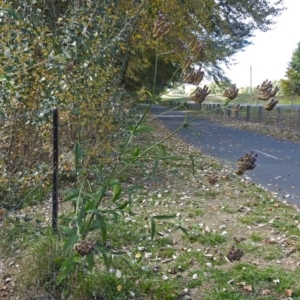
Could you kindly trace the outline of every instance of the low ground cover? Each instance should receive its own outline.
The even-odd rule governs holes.
[[[203,155],[197,150],[181,141],[176,136],[165,142],[167,153],[182,159],[160,160],[154,175],[148,177],[132,196],[132,212],[119,217],[119,222],[108,228],[109,236],[107,243],[108,248],[124,252],[122,256],[114,256],[108,271],[104,267],[103,258],[99,253],[95,253],[95,268],[90,272],[87,266],[78,267],[72,275],[61,283],[57,285],[58,267],[61,260],[67,255],[60,241],[49,229],[50,217],[50,201],[9,214],[1,228],[1,276],[0,291],[1,299],[43,299],[47,296],[55,299],[220,299],[300,299],[299,271],[300,257],[300,219],[298,209],[294,206],[283,202],[261,187],[256,186],[245,177],[238,177],[232,165]],[[160,123],[154,122],[156,131],[137,139],[136,143],[143,147],[170,134]],[[137,167],[122,175],[122,182],[128,185],[146,176]],[[156,221],[153,240],[151,240],[152,225],[150,220],[152,215],[174,215],[172,219]],[[60,215],[67,215],[69,210],[68,203],[61,203]],[[151,159],[144,164],[149,164],[149,172],[153,171]],[[96,240],[101,240],[101,233],[95,232]]]

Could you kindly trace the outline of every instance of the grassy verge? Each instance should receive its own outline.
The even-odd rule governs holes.
[[[294,206],[281,202],[268,192],[256,186],[242,177],[236,176],[230,166],[203,155],[197,150],[173,136],[165,145],[169,154],[182,157],[182,159],[160,161],[155,174],[144,182],[132,196],[133,214],[126,214],[112,227],[108,229],[110,236],[107,247],[125,252],[126,254],[114,257],[110,269],[106,271],[100,254],[95,256],[96,268],[91,272],[86,268],[79,269],[64,284],[56,285],[57,265],[66,255],[59,241],[49,230],[50,216],[50,203],[29,207],[15,213],[11,213],[2,225],[0,235],[0,299],[42,299],[47,296],[56,299],[199,299],[289,299],[300,299],[300,237],[300,219],[298,211]],[[142,147],[161,139],[170,133],[159,123],[154,123],[156,130],[135,142]],[[153,242],[150,237],[151,227],[149,213],[155,215],[176,214],[175,218],[165,221],[157,221]],[[122,175],[123,183],[130,182],[143,178],[143,174],[136,168]],[[60,213],[68,214],[68,206],[61,204]],[[101,233],[94,233],[99,239]]]

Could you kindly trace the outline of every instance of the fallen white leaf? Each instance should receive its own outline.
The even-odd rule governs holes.
[[[164,280],[168,280],[169,279],[167,275],[163,275],[162,278]]]
[[[130,291],[129,292],[131,297],[134,298],[135,297],[135,293]]]
[[[122,275],[120,270],[117,269],[116,272],[116,276],[117,278],[121,278]]]

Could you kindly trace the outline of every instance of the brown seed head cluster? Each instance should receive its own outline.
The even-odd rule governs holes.
[[[240,111],[240,110],[244,107],[239,104],[238,104],[232,109],[233,113],[236,113]]]
[[[265,101],[271,99],[269,98],[275,97],[275,96],[279,90],[278,86],[273,89],[273,85],[272,85],[271,81],[265,80],[261,85],[257,86],[256,91],[257,95],[257,99]]]
[[[256,167],[256,163],[255,165],[258,155],[258,154],[251,151],[250,153],[246,153],[243,157],[239,158],[237,163],[238,167],[238,169],[236,172],[237,175],[242,175],[248,170],[252,170]]]
[[[197,87],[195,91],[192,93],[190,95],[191,100],[195,102],[196,103],[203,103],[207,95],[210,94],[211,90],[210,91],[206,85],[203,88]]]
[[[186,72],[184,76],[184,81],[185,83],[189,83],[195,85],[199,85],[203,79],[204,75],[204,72],[200,70],[202,69],[200,68],[197,70],[196,70],[193,68],[189,68]]]
[[[278,104],[278,100],[274,98],[272,99],[271,100],[271,101],[265,105],[264,104],[264,108],[268,111],[274,110],[272,109]]]
[[[192,58],[190,57],[186,57],[183,65],[182,70],[184,72],[189,70],[193,62]]]
[[[210,175],[207,177],[207,181],[208,179],[209,184],[214,185],[217,183],[218,179],[218,177],[216,176]]]
[[[204,57],[205,53],[205,45],[204,41],[199,41],[196,37],[192,37],[185,45],[185,48],[189,49],[190,52],[195,58],[200,59]]]
[[[244,255],[244,251],[243,250],[238,248],[239,249],[235,249],[235,247],[233,244],[230,250],[226,256],[229,261],[231,262],[235,261],[239,261],[242,257]]]
[[[239,89],[237,89],[235,84],[232,85],[223,92],[222,96],[225,97],[229,98],[231,100],[235,99],[237,97]]]
[[[164,12],[159,11],[158,14],[158,16],[154,23],[153,32],[153,37],[156,38],[167,35],[171,30],[174,24],[170,22],[167,21],[167,14],[162,13]]]
[[[81,256],[85,256],[91,253],[93,249],[96,244],[96,241],[92,240],[84,240],[79,243],[76,243],[74,246],[74,250],[78,252]]]

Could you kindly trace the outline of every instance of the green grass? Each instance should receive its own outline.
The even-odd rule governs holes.
[[[206,213],[202,210],[204,209],[199,208],[195,208],[194,210],[189,212],[187,216],[189,217],[187,218],[193,218],[204,215]]]
[[[293,288],[294,292],[293,295],[293,299],[300,299],[300,288],[298,279],[300,275],[299,270],[288,273],[285,270],[272,266],[262,269],[259,267],[243,263],[236,263],[230,270],[214,269],[211,270],[211,278],[213,278],[215,284],[213,290],[208,290],[206,295],[202,298],[206,300],[213,299],[219,300],[232,299],[283,299],[285,295],[285,289]],[[246,286],[251,286],[252,291],[248,291],[242,287],[244,286],[238,283],[244,282]],[[262,293],[265,290],[269,290],[270,294],[269,296],[263,296]],[[279,279],[279,283],[274,283]]]
[[[202,244],[206,246],[213,246],[221,244],[225,242],[226,242],[227,238],[226,237],[219,234],[207,233],[202,234],[200,233],[196,233],[192,234],[188,237],[190,242],[193,243],[198,243]]]
[[[253,232],[252,234],[251,232],[250,239],[254,242],[260,242],[265,238],[258,232]]]
[[[90,272],[84,258],[71,275],[67,276],[58,286],[56,279],[61,263],[74,254],[74,250],[63,249],[64,235],[62,231],[59,236],[52,235],[46,225],[50,221],[39,223],[35,219],[42,219],[43,213],[37,210],[26,223],[23,216],[19,220],[8,218],[0,233],[2,257],[17,261],[21,268],[16,278],[18,290],[15,295],[25,298],[26,292],[30,289],[37,294],[44,293],[58,299],[63,296],[78,299],[134,299],[180,299],[179,295],[183,288],[188,288],[190,293],[201,299],[284,299],[286,287],[294,290],[293,299],[300,299],[299,268],[293,268],[300,261],[299,248],[299,240],[300,232],[295,221],[300,221],[299,214],[291,207],[276,200],[267,192],[250,183],[242,182],[240,178],[227,171],[229,167],[208,157],[202,157],[198,154],[195,158],[197,172],[193,175],[189,161],[171,161],[158,167],[157,175],[132,193],[131,198],[135,214],[120,213],[117,223],[109,222],[107,229],[107,250],[126,252],[121,256],[114,256],[110,265],[110,272],[107,271],[101,253],[95,250],[95,268]],[[245,253],[240,261],[228,262],[225,257],[233,244]],[[175,218],[165,221],[157,220],[154,238],[151,241],[151,217],[155,215],[164,215],[175,213]],[[135,169],[120,177],[126,186],[130,178],[141,178],[144,174]],[[283,235],[286,242],[284,246],[274,243],[266,243],[265,238],[276,238]],[[173,153],[187,148],[176,139],[169,147]],[[218,176],[218,185],[208,185],[207,168],[212,176]],[[90,235],[101,244],[103,232],[95,230]],[[295,251],[288,256],[283,250],[293,246]],[[246,291],[240,282],[244,282],[252,287],[252,291]],[[188,235],[177,229],[179,225],[187,229]],[[73,226],[65,219],[61,224],[67,227]],[[245,237],[245,240],[237,244],[235,238]],[[270,295],[262,296],[263,290],[270,290]],[[295,265],[284,265],[290,258]],[[116,270],[120,272],[121,276],[116,277]],[[273,282],[277,279],[281,280],[279,284]],[[209,190],[202,189],[203,183]],[[258,265],[254,265],[253,261],[258,261]],[[30,206],[26,211],[31,212]],[[210,230],[205,231],[206,225]],[[69,214],[65,206],[64,211]]]

